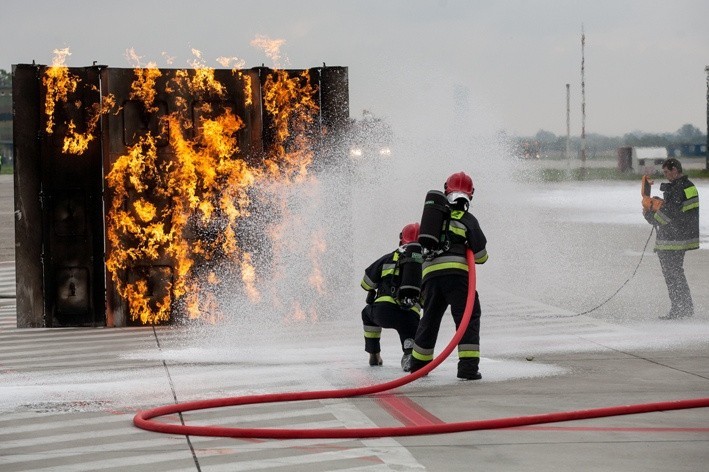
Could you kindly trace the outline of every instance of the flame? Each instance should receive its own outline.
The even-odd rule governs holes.
[[[241,268],[241,278],[244,283],[246,292],[249,299],[253,302],[259,302],[261,299],[261,295],[255,286],[256,278],[256,272],[254,266],[252,265],[251,254],[245,252]]]
[[[141,101],[144,104],[146,113],[156,113],[159,109],[155,104],[155,100],[157,93],[155,87],[157,79],[163,75],[155,63],[149,63],[146,68],[135,68],[136,79],[132,82],[131,87],[130,99]]]
[[[161,56],[165,59],[165,63],[168,65],[172,65],[174,62],[176,58],[175,57],[168,54],[167,52],[163,51],[162,53],[161,51]]]
[[[307,316],[305,312],[300,305],[300,303],[296,301],[293,306],[292,311],[291,319],[295,321],[303,321],[307,319]]]
[[[191,63],[194,70],[194,76],[190,85],[190,89],[193,93],[202,94],[208,94],[212,93],[221,96],[224,94],[225,90],[224,86],[214,78],[214,69],[206,66],[202,58],[201,51],[192,48],[193,55],[197,58]]]
[[[109,112],[116,104],[115,98],[111,94],[101,97],[101,102],[92,104],[90,109],[85,131],[81,133],[76,130],[76,126],[73,120],[69,120],[67,134],[64,138],[63,143],[62,152],[66,154],[81,155],[87,150],[90,143],[96,138],[95,131],[101,116]]]
[[[249,255],[244,255],[239,249],[236,236],[236,224],[239,218],[248,215],[249,198],[246,190],[254,183],[255,170],[248,167],[244,160],[236,157],[239,151],[235,133],[243,127],[243,121],[227,108],[212,118],[202,117],[198,124],[198,132],[194,138],[187,137],[184,124],[189,121],[178,112],[167,117],[170,145],[176,155],[171,165],[157,166],[155,139],[149,135],[115,163],[107,181],[117,196],[108,220],[119,222],[127,216],[121,211],[121,200],[129,196],[127,181],[132,185],[131,194],[144,192],[149,189],[167,202],[165,211],[160,216],[155,209],[142,205],[134,205],[135,218],[131,222],[108,226],[116,259],[123,259],[122,263],[107,264],[119,292],[129,303],[131,316],[153,323],[164,319],[160,315],[141,313],[147,309],[141,298],[130,299],[137,291],[127,291],[120,281],[119,270],[125,270],[132,260],[147,259],[152,262],[166,256],[173,260],[175,267],[174,282],[170,288],[176,299],[184,298],[185,310],[190,318],[201,318],[206,312],[211,317],[219,317],[218,303],[206,290],[200,290],[200,280],[193,271],[198,260],[208,263],[221,258],[230,258],[242,266],[242,272],[247,275],[252,268]],[[199,69],[192,78],[186,73],[176,73],[176,87],[187,87],[194,93],[221,93],[222,87],[215,86],[213,69]],[[162,229],[162,234],[154,230],[149,236],[144,230],[136,255],[134,237],[140,224],[138,218]],[[198,241],[188,241],[183,237],[189,227],[206,237]],[[251,293],[257,293],[253,286],[255,276],[243,275]],[[144,74],[136,73],[136,81],[145,85]],[[207,106],[202,111],[208,114],[216,111]],[[152,180],[150,186],[145,182],[146,178]],[[117,235],[115,230],[123,230],[123,234]],[[152,222],[159,215],[161,222]],[[148,94],[141,94],[138,98],[144,99]],[[217,280],[208,276],[207,282]],[[143,181],[136,181],[136,177],[143,177]]]
[[[219,56],[216,60],[222,67],[226,68],[230,68],[235,71],[242,69],[246,67],[246,61],[243,60],[236,57],[231,57]]]
[[[78,87],[79,79],[70,73],[68,68],[65,64],[66,58],[70,55],[69,48],[64,49],[56,49],[53,51],[54,55],[52,66],[48,67],[43,78],[43,84],[46,88],[45,105],[45,113],[47,117],[47,124],[45,129],[48,134],[52,134],[54,127],[54,113],[57,102],[67,103],[69,94],[74,93]]]
[[[244,74],[241,69],[243,69],[246,65],[245,61],[236,57],[226,57],[222,56],[217,58],[217,62],[225,68],[231,68],[232,74],[236,76],[244,82],[244,89],[245,103],[248,107],[253,104],[253,94],[251,80],[251,76]]]
[[[254,47],[262,49],[265,53],[273,62],[275,67],[281,67],[280,60],[281,56],[280,49],[287,42],[283,39],[270,39],[269,37],[262,35],[258,35],[249,43]]]
[[[275,137],[275,143],[271,154],[265,161],[266,170],[274,177],[283,176],[289,179],[307,175],[307,169],[312,161],[313,153],[310,145],[311,139],[307,128],[314,122],[314,117],[318,107],[313,98],[317,90],[310,84],[308,72],[304,71],[299,77],[289,77],[287,71],[277,70],[266,79],[264,86],[264,104],[265,108],[273,118]],[[288,143],[292,136],[292,141]]]
[[[106,267],[118,295],[126,302],[130,318],[145,324],[156,324],[169,320],[176,309],[190,318],[214,323],[223,317],[219,301],[212,288],[224,282],[216,275],[221,263],[230,263],[237,268],[242,289],[250,301],[258,304],[263,298],[259,285],[260,274],[251,252],[239,244],[239,224],[251,215],[251,192],[255,185],[270,181],[303,182],[313,159],[311,128],[318,110],[315,99],[317,88],[310,84],[308,72],[291,78],[286,71],[275,70],[265,79],[263,104],[272,124],[273,142],[260,165],[250,165],[242,156],[237,134],[245,125],[234,110],[214,99],[225,96],[226,87],[215,78],[215,70],[205,65],[200,51],[194,50],[193,70],[176,70],[170,79],[163,82],[166,94],[175,93],[176,109],[162,118],[160,132],[168,131],[169,158],[158,152],[158,137],[147,131],[138,137],[138,141],[115,159],[106,176],[106,187],[110,194],[106,214],[106,236],[108,244]],[[47,94],[48,131],[53,129],[54,104],[67,101],[78,85],[63,62],[69,50],[63,51],[44,77]],[[95,136],[95,130],[101,116],[115,108],[115,98],[108,95],[89,110],[85,133],[78,133],[76,124],[68,122],[63,152],[81,155]],[[136,66],[129,98],[142,103],[146,114],[160,111],[156,105],[158,79],[163,75],[153,62],[144,67]],[[319,294],[324,292],[325,284],[319,262],[326,248],[320,235],[316,235],[317,242],[310,250],[313,267],[307,279]],[[234,68],[233,73],[245,86],[245,105],[251,105],[254,95],[249,76]],[[286,228],[275,222],[267,232],[274,246],[283,245],[283,236],[276,234]],[[309,318],[298,304],[293,311],[295,320],[317,318],[314,307],[308,307]],[[126,55],[138,65],[143,61],[132,49]],[[186,96],[203,99],[193,111]],[[273,203],[277,214],[287,215],[282,202]],[[223,64],[241,64],[234,58],[220,58]],[[282,42],[276,41],[271,52],[276,53]]]
[[[318,294],[325,294],[325,280],[322,274],[321,265],[321,260],[323,255],[326,251],[326,246],[323,229],[318,229],[313,235],[310,247],[310,257],[312,266],[311,273],[308,278],[310,285],[315,289]]]

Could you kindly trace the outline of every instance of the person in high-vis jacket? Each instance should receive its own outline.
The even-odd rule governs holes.
[[[368,292],[367,303],[361,314],[364,330],[365,350],[369,355],[369,366],[379,366],[383,365],[380,342],[382,328],[392,328],[396,330],[399,336],[403,353],[401,364],[402,369],[407,373],[410,369],[410,363],[413,340],[419,323],[421,308],[419,300],[413,300],[404,304],[394,296],[399,282],[399,263],[402,259],[407,244],[416,243],[419,232],[419,223],[412,223],[404,226],[400,234],[399,248],[380,257],[367,268],[361,283],[361,287]]]
[[[423,314],[416,334],[412,356],[412,373],[420,369],[433,359],[435,346],[441,322],[446,309],[450,306],[456,329],[460,325],[466,305],[468,289],[468,267],[466,255],[468,247],[473,251],[475,264],[484,264],[487,260],[486,239],[477,220],[468,210],[474,191],[473,183],[471,177],[463,172],[452,174],[445,182],[444,192],[451,209],[450,219],[443,233],[443,239],[449,242],[448,247],[423,263],[422,282]],[[481,309],[478,294],[476,290],[472,315],[468,326],[458,345],[458,359],[457,377],[464,380],[474,380],[482,378],[479,371],[480,351],[480,325]]]
[[[669,158],[662,165],[663,172],[669,183],[662,183],[660,188],[663,192],[664,203],[655,211],[645,208],[643,213],[647,221],[656,227],[657,232],[654,250],[658,256],[665,281],[668,289],[671,306],[669,313],[659,317],[664,320],[683,318],[693,316],[694,310],[692,298],[683,267],[686,250],[699,249],[699,196],[697,188],[683,173],[681,164],[676,158]]]

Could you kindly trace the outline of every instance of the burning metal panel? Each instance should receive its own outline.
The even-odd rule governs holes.
[[[121,325],[139,320],[142,324],[169,322],[174,311],[180,312],[181,316],[198,317],[202,305],[195,289],[205,280],[215,280],[212,271],[205,269],[219,259],[239,252],[235,239],[235,220],[245,214],[248,201],[246,190],[255,177],[246,162],[258,159],[262,148],[260,133],[255,140],[253,129],[260,130],[260,103],[254,103],[250,75],[222,70],[155,70],[149,75],[143,70],[109,70],[103,74],[103,87],[107,94],[131,97],[130,107],[124,106],[117,116],[106,115],[105,148],[109,150],[106,160],[107,270],[108,319],[110,325]],[[162,283],[161,291],[171,293],[171,303],[162,303],[159,310],[144,303],[146,286],[131,280],[127,275],[135,266],[169,266],[171,277],[152,279],[153,288]],[[250,121],[248,129],[241,116]],[[160,146],[167,139],[169,146]],[[196,276],[206,272],[207,277]]]
[[[192,70],[146,68],[113,69],[100,66],[80,69],[66,68],[61,60],[53,66],[15,66],[15,77],[17,118],[16,207],[19,215],[31,217],[18,225],[18,261],[18,311],[31,314],[17,324],[27,326],[159,324],[194,318],[217,320],[220,315],[219,303],[210,287],[220,285],[219,268],[224,263],[236,268],[243,289],[253,301],[259,298],[254,254],[270,252],[260,247],[270,237],[260,225],[247,223],[253,203],[251,190],[257,182],[304,180],[317,150],[347,124],[347,68],[281,71],[262,68],[246,70],[216,70],[200,66]],[[323,284],[321,269],[314,267],[308,280],[320,292]],[[279,213],[282,202],[261,197],[257,203]],[[312,257],[315,262],[326,248],[315,245]],[[31,278],[43,273],[42,285]],[[36,226],[42,227],[41,238],[36,237]],[[40,205],[30,203],[39,194]]]

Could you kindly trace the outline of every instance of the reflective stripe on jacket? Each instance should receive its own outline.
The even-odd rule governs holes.
[[[397,262],[401,255],[398,250],[391,253],[386,254],[370,265],[366,270],[360,285],[365,290],[376,290],[376,297],[373,303],[389,303],[398,304],[394,297],[399,275],[399,270],[397,266]],[[420,315],[421,307],[419,303],[409,308]]]
[[[657,236],[654,251],[678,251],[699,249],[699,196],[697,187],[684,175],[674,181],[663,185],[663,194],[664,204],[657,212],[647,212],[645,216],[648,221],[657,227]]]
[[[451,243],[449,249],[431,260],[423,262],[423,283],[430,277],[454,273],[467,274],[468,270],[466,255],[467,248],[472,249],[476,265],[486,263],[488,256],[486,249],[486,239],[476,218],[466,211],[454,210],[451,214],[451,220],[448,226],[445,239]]]

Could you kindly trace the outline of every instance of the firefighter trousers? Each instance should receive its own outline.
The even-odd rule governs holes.
[[[674,316],[692,316],[694,311],[692,298],[685,274],[683,266],[686,251],[680,250],[678,251],[657,251],[657,253],[668,290],[671,306],[670,314]]]
[[[433,359],[434,350],[443,316],[446,310],[450,306],[456,329],[460,326],[466,306],[468,287],[468,275],[449,274],[432,277],[424,282],[422,287],[424,302],[424,311],[416,334],[413,355],[414,359],[424,363]],[[469,368],[476,369],[479,364],[480,325],[481,311],[479,297],[476,291],[473,310],[470,321],[458,345],[458,352],[459,360],[469,364]]]
[[[381,351],[380,342],[381,332],[382,328],[391,328],[396,330],[399,336],[403,352],[404,348],[404,341],[407,339],[413,339],[416,333],[419,322],[419,315],[414,311],[409,309],[405,309],[396,304],[387,302],[380,302],[367,305],[362,311],[362,319],[364,327],[365,337],[365,351],[369,353],[377,353]]]

